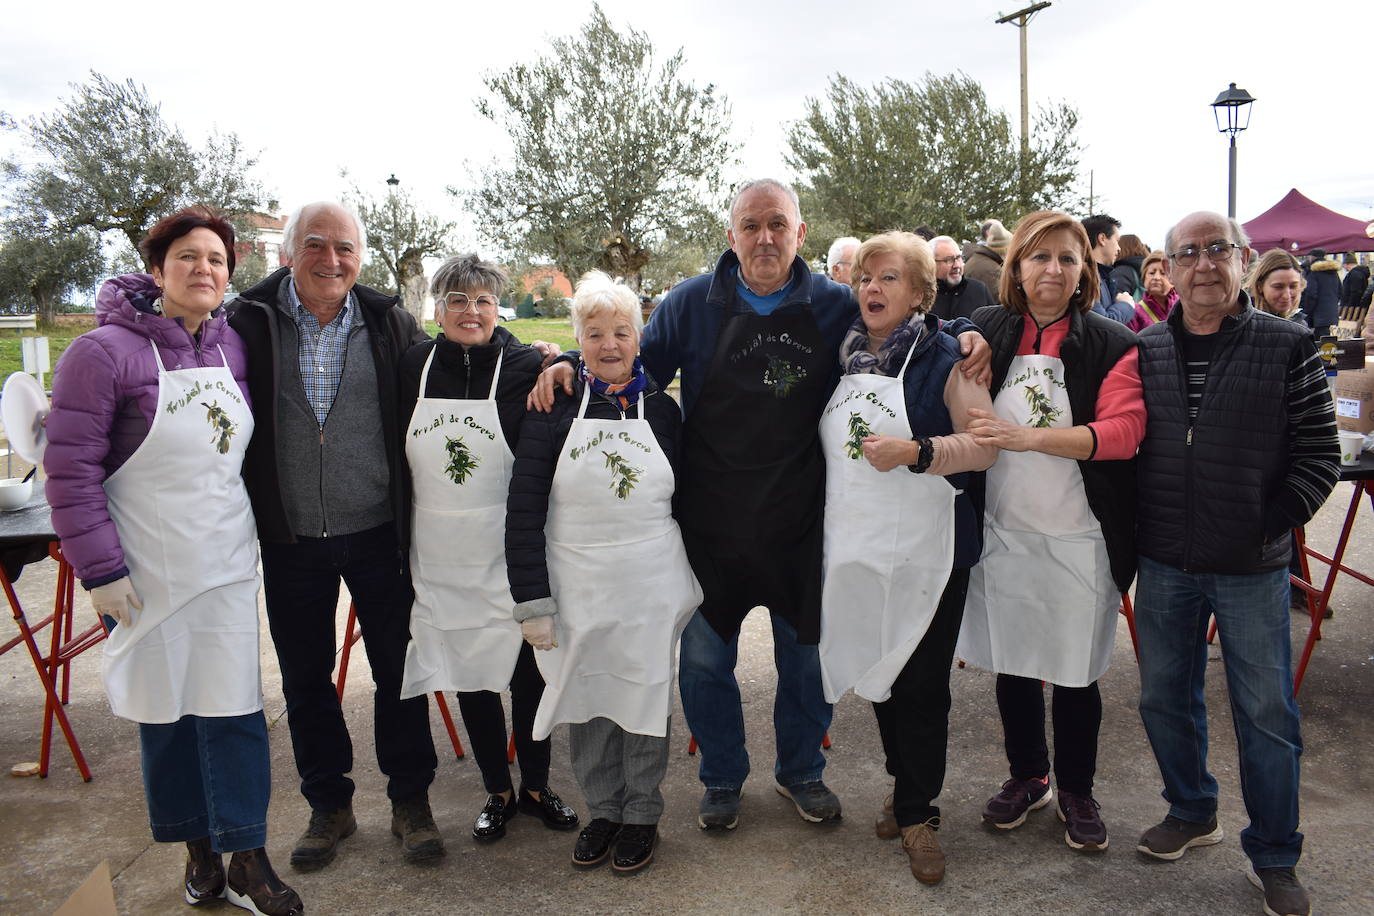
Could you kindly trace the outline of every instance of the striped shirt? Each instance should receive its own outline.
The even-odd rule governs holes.
[[[300,301],[293,277],[287,289],[292,313],[299,331],[298,366],[306,396],[322,429],[340,385],[356,301],[351,290],[337,315],[322,327],[319,321]]]

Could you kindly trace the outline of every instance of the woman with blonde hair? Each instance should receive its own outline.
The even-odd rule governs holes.
[[[1247,289],[1257,309],[1281,318],[1301,320],[1299,306],[1301,295],[1306,284],[1300,265],[1292,255],[1281,249],[1273,249],[1266,252],[1255,261]]]

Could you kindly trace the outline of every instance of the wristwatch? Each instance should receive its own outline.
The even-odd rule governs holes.
[[[924,473],[929,467],[933,460],[933,443],[929,437],[916,437],[911,440],[918,444],[918,457],[916,463],[908,466],[909,470],[914,473]]]

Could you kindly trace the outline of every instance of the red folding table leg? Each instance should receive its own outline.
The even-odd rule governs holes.
[[[1133,610],[1133,605],[1128,593],[1123,592],[1121,596],[1121,603],[1118,611],[1126,618],[1129,633],[1132,639],[1133,647],[1137,662],[1139,662],[1139,652],[1137,634]]]
[[[516,757],[516,748],[513,730],[509,739],[507,751],[507,760],[508,764],[514,764]]]
[[[460,740],[453,720],[442,692],[436,691],[434,695],[440,713],[445,725],[457,758],[462,759],[466,756]]]
[[[14,618],[45,692],[45,717],[55,716],[71,751],[83,780],[89,782],[92,777],[72,728],[48,673],[48,666],[38,647],[7,574],[0,567],[0,583],[10,604]],[[39,777],[46,778],[50,753],[51,729],[43,729]],[[60,622],[54,619],[53,626],[57,628]]]

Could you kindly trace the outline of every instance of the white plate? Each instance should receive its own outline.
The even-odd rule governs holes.
[[[12,450],[35,465],[40,465],[47,442],[46,432],[42,424],[50,409],[48,400],[42,388],[34,378],[26,373],[16,372],[7,377],[0,395],[0,417]]]

